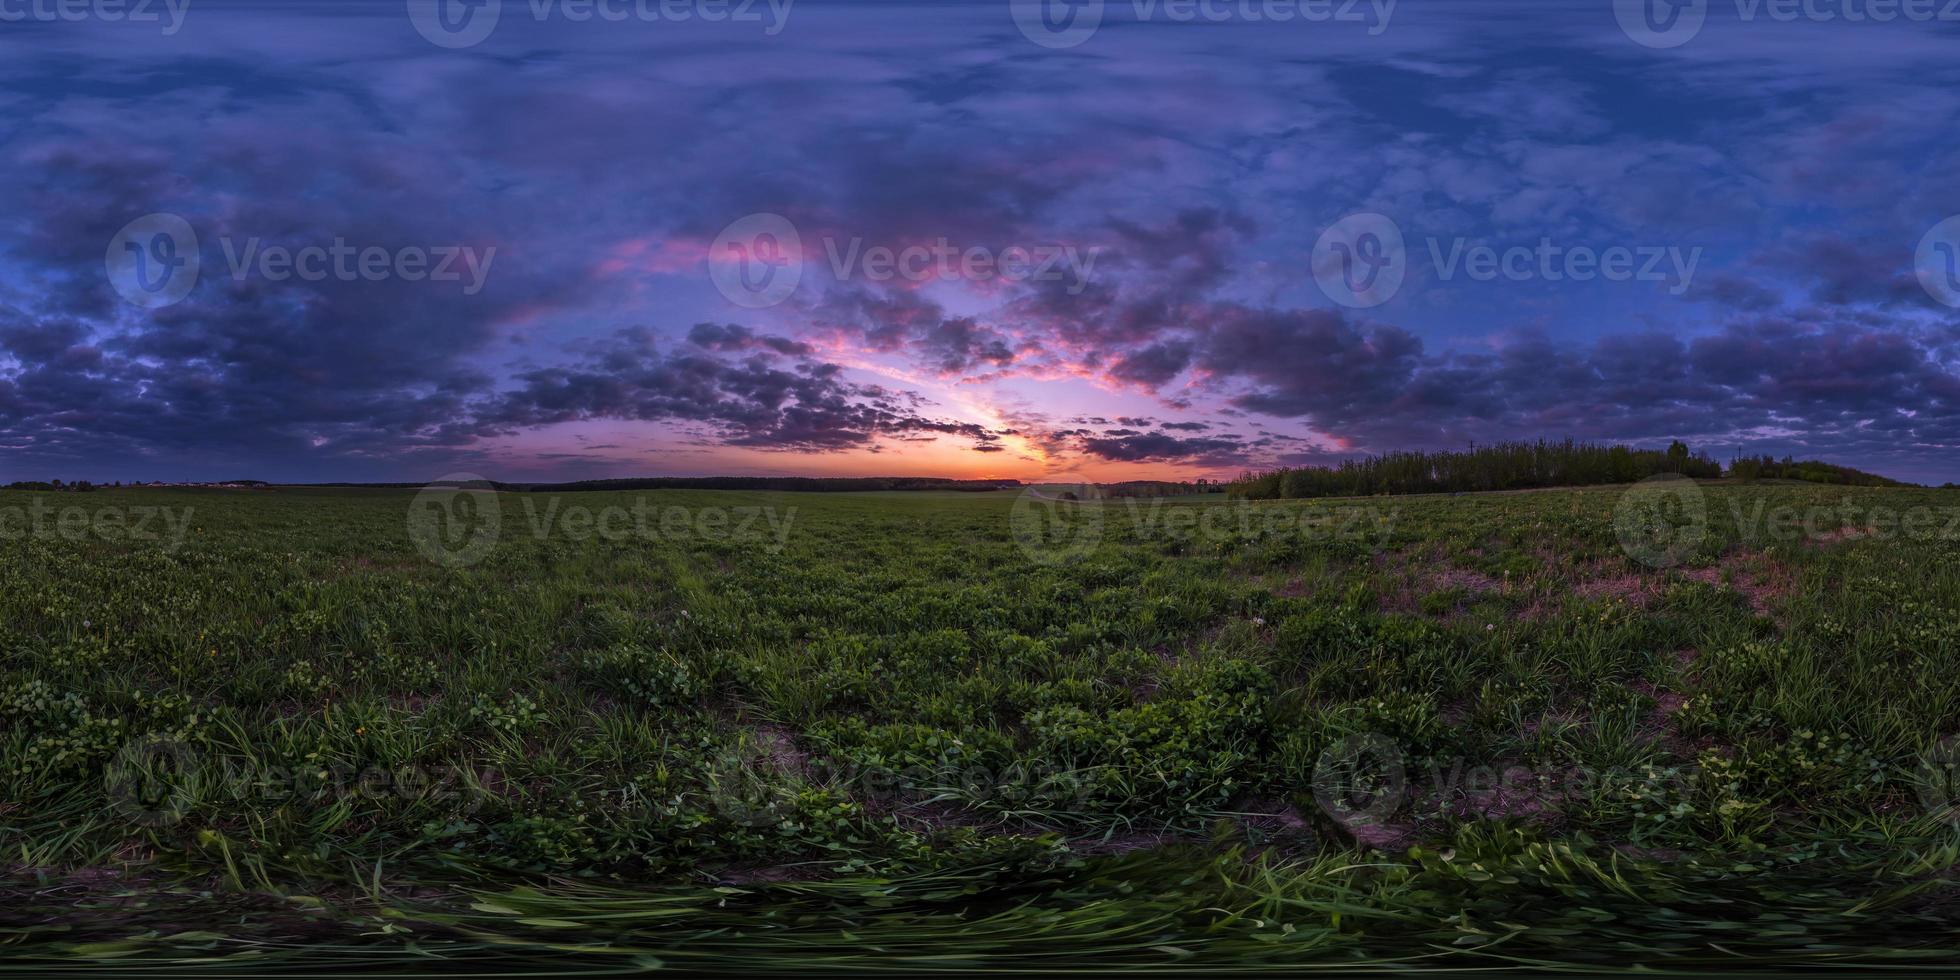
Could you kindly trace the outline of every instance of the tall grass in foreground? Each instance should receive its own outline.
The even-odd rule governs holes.
[[[1944,876],[1960,857],[1960,843],[1905,850],[1873,837],[1832,853],[1746,866],[1723,861],[1655,861],[1581,841],[1548,842],[1515,830],[1484,827],[1402,854],[1338,852],[1292,859],[1231,848],[1188,846],[1072,863],[1031,876],[1026,868],[963,867],[897,878],[858,876],[776,885],[647,888],[559,878],[513,887],[464,886],[419,901],[378,891],[335,898],[265,891],[240,897],[183,887],[84,899],[76,909],[45,901],[0,912],[0,941],[34,954],[13,966],[194,971],[376,968],[502,972],[606,973],[662,967],[723,972],[885,972],[1223,969],[1228,971],[1582,969],[1609,971],[1735,967],[1941,965],[1960,941],[1960,926],[1946,910],[1955,886]],[[121,920],[114,931],[89,918],[91,907]]]
[[[383,491],[107,491],[42,500],[51,507],[177,508],[184,539],[174,548],[55,530],[18,541],[0,571],[0,963],[151,971],[151,966],[610,971],[658,963],[722,971],[1118,968],[1496,967],[1554,962],[1600,968],[1872,962],[1944,965],[1956,943],[1953,735],[1960,719],[1960,499],[1943,490],[1697,483],[1703,527],[1660,569],[1629,558],[1616,514],[1623,488],[1354,502],[1115,501],[1095,505],[1092,541],[1053,561],[1017,535],[1011,494],[502,494],[498,546],[461,568],[429,561],[404,529],[412,494]],[[1327,753],[1359,735],[1391,740],[1410,778],[1372,837],[1334,820],[1319,794]],[[647,534],[600,536],[572,508],[640,508]],[[1500,802],[1456,773],[1517,769],[1531,775],[1521,795]],[[0,508],[35,508],[32,494],[3,491]]]

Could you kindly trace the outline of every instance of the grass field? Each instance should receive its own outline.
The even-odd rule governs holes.
[[[1960,492],[1681,482],[1567,491],[1246,504],[1215,498],[1067,503],[1017,494],[483,493],[328,490],[0,493],[0,958],[147,972],[309,960],[324,967],[809,970],[1000,968],[1675,966],[1950,962],[1960,936],[1951,745],[1960,712]]]

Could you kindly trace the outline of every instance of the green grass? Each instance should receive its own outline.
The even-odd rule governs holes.
[[[470,564],[431,560],[427,500],[393,490],[133,491],[0,496],[0,855],[0,961],[153,970],[267,966],[615,970],[665,964],[693,969],[1422,968],[1944,964],[1959,940],[1949,737],[1960,728],[1960,492],[1707,483],[1699,523],[1671,485],[1442,497],[1232,503],[1213,498],[1032,505],[1013,494],[612,493],[497,496],[496,539]],[[104,511],[156,507],[182,519],[182,539],[99,532]],[[584,534],[573,512],[640,505],[652,533]],[[463,493],[444,508],[485,521],[487,499]],[[18,519],[38,499],[57,513],[27,533]],[[1919,516],[1906,528],[1872,523],[1871,508]],[[64,507],[95,521],[60,528]]]

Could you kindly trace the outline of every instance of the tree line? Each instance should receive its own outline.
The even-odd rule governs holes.
[[[921,477],[656,477],[589,480],[552,484],[498,485],[499,489],[512,488],[535,492],[611,491],[666,489],[783,491],[800,492],[924,491],[941,490],[979,492],[1021,488],[1021,481],[1012,479],[968,480]]]
[[[1766,455],[1757,457],[1738,457],[1730,462],[1728,475],[1744,482],[1771,479],[1799,480],[1816,483],[1874,487],[1899,487],[1912,485],[1855,469],[1814,460],[1798,461],[1788,456],[1779,461]]]
[[[1567,441],[1504,442],[1456,451],[1400,451],[1348,461],[1329,467],[1307,466],[1244,474],[1227,486],[1229,494],[1246,499],[1263,499],[1512,490],[1634,482],[1663,472],[1698,478],[1717,478],[1723,473],[1720,463],[1676,440],[1665,450],[1650,450]]]

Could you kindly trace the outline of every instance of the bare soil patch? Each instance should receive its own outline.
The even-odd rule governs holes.
[[[1795,576],[1792,570],[1756,553],[1736,552],[1726,556],[1714,567],[1676,570],[1683,578],[1734,591],[1742,595],[1758,616],[1769,616],[1777,605],[1795,591]]]
[[[1391,580],[1379,601],[1383,611],[1413,615],[1423,612],[1423,600],[1428,596],[1448,592],[1461,592],[1474,597],[1507,591],[1508,583],[1481,572],[1454,565],[1437,549],[1416,549],[1378,557],[1377,563]]]

